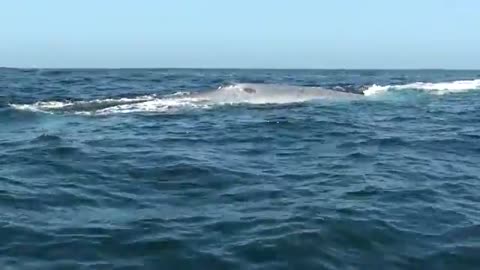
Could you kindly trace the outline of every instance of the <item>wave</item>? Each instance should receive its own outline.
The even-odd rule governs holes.
[[[357,98],[363,96],[361,95],[331,90],[319,87],[306,87],[282,85],[256,84],[238,84],[218,88],[215,90],[195,93],[181,92],[163,96],[151,95],[132,98],[106,99],[100,99],[88,101],[43,101],[30,104],[10,104],[10,106],[18,110],[52,113],[68,113],[94,115],[102,115],[120,113],[145,112],[163,112],[186,108],[207,108],[215,105],[236,104],[276,104],[297,103],[315,100],[340,100]]]
[[[394,90],[416,90],[425,91],[432,94],[440,95],[452,93],[466,92],[472,90],[476,90],[480,89],[480,78],[475,80],[463,80],[448,82],[440,82],[436,83],[426,82],[417,82],[408,84],[398,85],[387,85],[383,86],[379,85],[372,85],[362,92],[366,96],[371,96],[385,93]]]

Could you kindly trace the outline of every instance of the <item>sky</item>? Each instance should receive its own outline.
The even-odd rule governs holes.
[[[55,0],[0,0],[0,66],[35,68],[158,68],[166,67],[229,68],[417,68],[480,69],[480,0],[405,0],[399,1],[377,0],[159,0],[87,0],[77,1]]]

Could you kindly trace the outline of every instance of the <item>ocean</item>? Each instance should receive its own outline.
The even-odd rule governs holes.
[[[243,70],[161,69],[4,69],[0,70],[0,269],[376,269],[479,269],[480,260],[480,71],[418,70]]]

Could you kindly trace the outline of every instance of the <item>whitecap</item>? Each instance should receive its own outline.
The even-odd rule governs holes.
[[[448,82],[439,82],[435,83],[427,82],[417,82],[408,84],[398,85],[387,85],[383,86],[374,84],[367,89],[363,91],[364,95],[369,96],[378,95],[389,91],[396,90],[405,90],[410,89],[424,91],[432,94],[441,95],[451,93],[468,92],[466,91],[476,90],[480,89],[480,78],[475,80],[463,80]]]

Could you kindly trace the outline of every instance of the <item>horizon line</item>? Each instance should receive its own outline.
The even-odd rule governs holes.
[[[169,70],[167,69],[174,70],[277,70],[281,71],[294,70],[323,70],[327,71],[336,70],[371,71],[409,71],[417,70],[440,71],[480,71],[480,68],[428,68],[424,67],[418,68],[367,68],[369,67],[351,68],[340,67],[334,68],[326,68],[322,67],[316,68],[301,68],[297,67],[293,68],[288,68],[280,67],[282,68],[270,67],[22,67],[4,66],[0,66],[0,69],[7,69],[30,70],[34,69],[43,70],[143,70]]]

